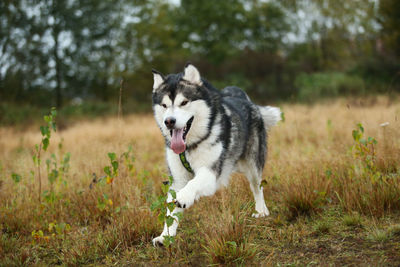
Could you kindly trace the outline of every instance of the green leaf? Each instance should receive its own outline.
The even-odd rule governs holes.
[[[176,212],[175,214],[174,212],[174,216],[175,216],[179,219],[177,220],[182,220],[183,218],[183,212]]]
[[[171,216],[167,216],[166,219],[166,223],[168,227],[172,226],[173,223],[175,219],[173,219],[175,218]]]
[[[168,247],[175,242],[175,240],[174,236],[164,236],[164,241],[163,243],[165,247]]]
[[[117,169],[118,171],[118,165],[119,167],[118,161],[114,161],[111,163],[113,168],[114,173],[116,173]]]
[[[54,132],[56,132],[56,123],[55,122],[51,122],[50,125]]]
[[[19,183],[21,179],[21,176],[18,174],[14,173],[13,172],[11,176],[12,178],[15,183]]]
[[[50,116],[46,115],[42,118],[44,118],[45,122],[49,123],[51,120]]]
[[[169,202],[171,203],[167,203],[167,207],[170,212],[172,212],[175,208],[176,206],[174,202]]]
[[[363,134],[364,133],[364,129],[362,124],[360,123],[358,123],[357,126],[360,130]]]
[[[56,117],[57,115],[57,111],[55,107],[53,107],[52,106],[51,111],[50,113],[52,117]]]
[[[357,130],[353,130],[352,133],[352,134],[354,141],[358,141],[359,137],[359,132]]]
[[[46,151],[47,151],[47,149],[49,145],[49,139],[50,138],[46,137],[42,140],[43,146],[43,150]]]
[[[167,184],[168,185],[162,184],[161,186],[163,194],[167,194],[167,193],[169,190],[169,185]]]
[[[108,157],[110,158],[110,161],[115,161],[116,159],[116,154],[114,153],[108,153]]]
[[[171,189],[169,189],[169,191],[173,199],[176,199],[176,194],[175,190]]]
[[[102,211],[106,208],[106,204],[102,202],[101,202],[97,204],[97,208],[101,211]]]
[[[285,114],[282,110],[281,112],[281,121],[284,122],[285,122]]]
[[[32,160],[33,160],[35,166],[38,166],[38,159],[36,154],[32,156]]]
[[[106,166],[105,168],[104,166],[104,171],[108,176],[112,176],[111,167],[110,166]]]
[[[164,212],[160,212],[160,213],[157,218],[158,218],[159,223],[164,223],[165,216],[166,215],[162,213]]]
[[[59,175],[59,172],[58,171],[53,169],[50,174],[49,173],[48,179],[51,185],[52,184],[55,182]]]
[[[49,170],[51,162],[50,159],[47,159],[45,163],[46,163],[47,169]]]
[[[47,136],[49,134],[49,130],[48,126],[40,126],[40,129],[42,136]]]
[[[156,201],[152,202],[150,207],[151,211],[153,211],[157,210],[160,206],[160,203],[157,199]]]

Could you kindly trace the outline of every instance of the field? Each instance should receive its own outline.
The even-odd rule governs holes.
[[[226,265],[301,266],[309,265],[338,266],[400,266],[400,101],[395,98],[372,97],[361,99],[341,99],[312,105],[286,104],[282,106],[285,119],[269,132],[269,151],[264,177],[267,182],[263,192],[272,215],[267,218],[257,219],[251,217],[254,207],[252,195],[245,178],[239,175],[233,175],[230,186],[217,192],[215,196],[201,199],[184,214],[175,242],[169,248],[154,248],[151,243],[152,238],[160,234],[162,227],[150,206],[162,192],[162,181],[168,179],[164,158],[163,140],[151,114],[107,118],[63,124],[63,118],[57,118],[59,126],[54,134],[51,129],[50,144],[46,152],[39,144],[40,157],[35,147],[43,138],[38,125],[14,128],[0,128],[0,266],[90,265],[94,266],[157,265]],[[32,158],[36,154],[36,164]]]

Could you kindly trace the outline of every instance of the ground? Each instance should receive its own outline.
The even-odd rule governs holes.
[[[32,158],[35,153],[35,144],[40,144],[42,137],[37,125],[0,129],[0,266],[92,265],[90,266],[161,265],[200,265],[217,264],[226,265],[301,266],[309,265],[336,266],[400,266],[400,102],[394,97],[372,97],[360,99],[341,99],[312,105],[282,104],[285,119],[269,132],[269,151],[264,176],[264,195],[272,216],[260,219],[252,218],[254,204],[250,190],[245,178],[235,174],[229,187],[218,191],[214,196],[202,198],[184,213],[175,242],[169,248],[154,248],[150,240],[161,233],[162,227],[157,218],[158,214],[150,210],[151,205],[161,194],[162,181],[168,179],[164,158],[163,140],[151,114],[114,117],[68,123],[51,134],[48,152],[40,148],[40,173]],[[60,126],[64,118],[57,118]]]

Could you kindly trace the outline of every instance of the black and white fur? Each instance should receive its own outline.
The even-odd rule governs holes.
[[[176,201],[178,207],[173,211],[172,215],[192,206],[194,202],[203,196],[211,196],[222,186],[228,185],[231,173],[237,171],[246,175],[255,199],[255,211],[253,217],[263,217],[269,215],[269,211],[265,204],[261,183],[262,179],[262,173],[266,158],[267,146],[267,131],[280,120],[280,108],[258,106],[251,102],[246,93],[237,87],[227,87],[222,90],[218,90],[205,80],[201,78],[199,71],[189,63],[185,68],[183,73],[171,74],[165,77],[160,73],[153,70],[154,79],[153,92],[153,108],[156,121],[165,139],[166,147],[166,157],[169,170],[174,179],[171,188],[177,192],[175,201],[169,194],[167,202]],[[172,131],[183,131],[186,157],[194,172],[193,174],[186,170],[180,160],[175,143],[179,143],[182,150],[182,140],[179,136],[176,141],[172,141]],[[178,224],[178,219],[175,215],[176,221],[169,228],[165,225],[161,235],[153,239],[153,244],[158,245],[162,244],[166,235],[176,235]],[[175,153],[171,147],[171,142],[174,142]]]

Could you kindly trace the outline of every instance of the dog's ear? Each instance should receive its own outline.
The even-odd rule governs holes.
[[[153,93],[164,81],[165,80],[163,75],[159,72],[153,69],[152,70],[154,80],[153,87]]]
[[[194,67],[191,63],[187,63],[184,70],[184,74],[183,79],[192,83],[196,84],[201,85],[201,77],[199,72],[196,67]]]

